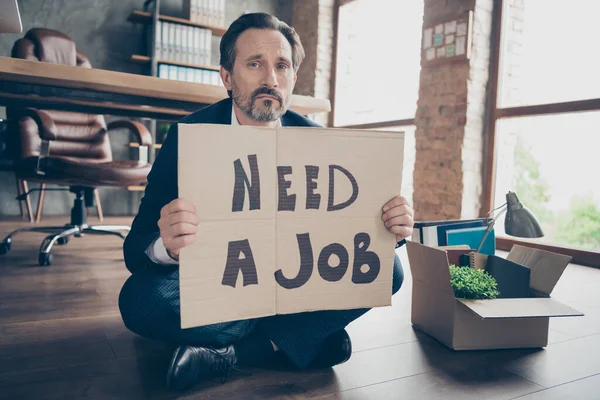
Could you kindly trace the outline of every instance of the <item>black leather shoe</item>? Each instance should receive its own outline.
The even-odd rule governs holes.
[[[309,366],[312,368],[327,368],[344,363],[350,359],[352,352],[352,346],[350,338],[347,332],[343,329],[328,336],[322,346],[318,354]]]
[[[167,388],[178,390],[185,390],[207,379],[218,377],[226,378],[237,363],[237,359],[233,345],[224,348],[216,349],[203,347],[181,346],[176,349],[172,357],[167,374],[166,382]]]

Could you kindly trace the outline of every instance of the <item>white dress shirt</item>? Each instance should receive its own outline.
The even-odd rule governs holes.
[[[162,238],[160,236],[152,242],[147,248],[146,253],[150,259],[157,264],[176,265],[180,263],[171,257],[168,253],[164,245]],[[233,106],[232,105],[231,118],[231,125],[236,126],[240,124],[235,114]],[[279,118],[277,126],[281,126],[281,121]]]

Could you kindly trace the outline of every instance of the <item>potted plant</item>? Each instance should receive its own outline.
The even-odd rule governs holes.
[[[465,299],[494,299],[500,294],[497,289],[497,281],[488,273],[482,269],[474,269],[470,267],[458,267],[454,265],[450,265],[450,272],[451,284],[454,290],[455,297]]]

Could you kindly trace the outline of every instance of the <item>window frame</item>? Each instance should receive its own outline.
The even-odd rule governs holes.
[[[497,137],[496,132],[497,122],[502,119],[583,112],[588,111],[600,111],[600,98],[594,98],[572,101],[509,107],[498,107],[498,102],[500,83],[501,54],[503,33],[503,21],[506,1],[502,0],[494,1],[491,41],[489,87],[484,137],[483,194],[480,216],[485,217],[489,210],[494,209],[495,179],[497,164]],[[509,251],[515,243],[567,255],[573,257],[572,262],[595,267],[600,267],[600,251],[535,242],[525,239],[500,234],[497,238],[497,249]]]
[[[582,112],[587,111],[600,111],[600,98],[595,98],[573,101],[510,107],[498,107],[498,99],[500,83],[500,69],[503,26],[505,0],[495,0],[493,9],[490,57],[489,87],[487,99],[484,133],[483,164],[482,168],[483,180],[482,205],[480,211],[480,216],[485,218],[489,210],[493,209],[495,190],[495,177],[497,161],[497,147],[496,124],[499,119]],[[333,127],[355,129],[372,129],[415,125],[415,117],[411,118],[354,125],[334,126],[334,120],[336,104],[335,100],[337,71],[337,51],[339,43],[339,11],[342,6],[356,0],[334,0],[334,23],[332,61],[332,71],[330,81],[331,112],[329,114],[328,126]],[[497,237],[497,249],[509,251],[515,243],[563,254],[573,257],[573,262],[581,264],[600,268],[600,251],[564,246],[534,242],[525,239],[502,235]]]

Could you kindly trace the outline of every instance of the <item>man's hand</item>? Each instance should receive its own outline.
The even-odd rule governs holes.
[[[384,205],[382,211],[382,219],[387,229],[396,235],[397,243],[412,235],[414,223],[414,216],[412,207],[409,204],[406,198],[402,196],[397,196]]]
[[[195,206],[189,201],[182,199],[175,199],[161,209],[160,218],[158,222],[158,226],[160,230],[160,236],[169,255],[176,260],[178,260],[180,249],[194,243],[196,239],[196,234],[200,220],[197,215]]]

